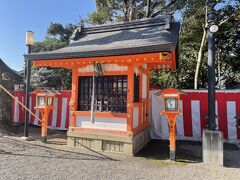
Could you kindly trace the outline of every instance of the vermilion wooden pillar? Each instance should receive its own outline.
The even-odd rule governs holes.
[[[128,86],[127,90],[128,88],[127,97],[127,131],[128,133],[132,133],[133,127],[133,111],[134,95],[134,67],[135,66],[132,65],[128,66]]]
[[[76,127],[76,116],[74,112],[77,111],[77,107],[78,91],[78,70],[77,68],[73,68],[72,71],[72,91],[71,100],[69,104],[70,106],[71,112],[72,110],[72,115],[70,127]]]

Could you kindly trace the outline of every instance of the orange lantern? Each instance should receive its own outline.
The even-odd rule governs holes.
[[[158,93],[157,94],[157,95],[161,95],[163,100],[163,109],[161,113],[161,114],[166,116],[168,120],[169,127],[170,133],[169,132],[170,150],[170,160],[175,160],[176,141],[176,118],[177,116],[182,114],[182,112],[180,112],[180,94],[183,94],[183,92],[172,88],[168,88],[170,89],[166,89]]]
[[[42,121],[42,126],[41,133],[42,141],[45,143],[47,140],[47,132],[48,118],[49,114],[54,107],[53,103],[56,96],[60,94],[60,93],[55,90],[47,88],[41,88],[34,91],[33,94],[36,94],[36,105],[35,109],[39,109],[40,113],[41,113]]]

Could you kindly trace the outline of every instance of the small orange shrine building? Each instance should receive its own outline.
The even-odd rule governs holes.
[[[68,145],[75,146],[85,146],[97,150],[116,151],[131,154],[135,154],[150,140],[149,129],[150,122],[149,91],[150,72],[154,69],[163,70],[176,70],[178,36],[179,34],[180,24],[172,21],[171,15],[166,15],[153,18],[122,23],[88,27],[79,26],[75,31],[71,42],[67,47],[57,50],[48,52],[36,53],[25,55],[25,59],[32,62],[33,66],[42,67],[60,67],[72,70],[72,95],[70,104],[71,112],[71,120],[68,132]],[[100,64],[104,73],[100,76],[94,77],[95,81],[94,116],[94,122],[90,121],[94,65],[95,63]]]

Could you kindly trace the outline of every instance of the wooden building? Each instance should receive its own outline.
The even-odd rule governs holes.
[[[130,154],[135,154],[150,140],[149,131],[149,84],[150,72],[152,69],[167,70],[176,70],[178,36],[180,24],[172,21],[171,15],[166,15],[153,18],[123,23],[103,25],[92,27],[85,27],[79,26],[73,35],[71,43],[66,47],[54,51],[25,55],[25,60],[32,61],[34,66],[43,67],[58,67],[67,68],[72,70],[72,95],[70,104],[71,110],[71,123],[68,132],[68,144],[74,146],[86,146],[98,150],[117,151]],[[95,101],[94,121],[90,121],[91,111],[92,94],[94,63],[101,67],[103,73],[95,78]]]
[[[23,77],[18,74],[17,72],[12,69],[6,64],[4,62],[0,57],[0,84],[4,86],[6,88],[11,92],[13,92],[15,87],[14,86],[20,87],[23,83]],[[12,100],[0,87],[0,128],[8,128],[6,129],[12,128]]]

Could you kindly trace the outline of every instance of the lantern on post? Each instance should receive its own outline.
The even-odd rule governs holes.
[[[58,95],[60,95],[60,93],[53,89],[45,88],[41,88],[34,91],[33,94],[36,94],[36,105],[35,109],[39,109],[40,113],[41,113],[42,121],[42,126],[41,133],[42,141],[45,143],[47,140],[47,132],[48,118],[49,114],[54,107],[53,102],[54,102],[54,98]]]
[[[28,109],[30,105],[29,97],[30,87],[31,67],[31,61],[25,59],[25,69],[24,73],[25,83],[25,95],[26,93],[25,102]],[[28,54],[31,54],[33,45],[34,45],[34,33],[31,31],[27,31],[26,34],[26,45],[28,48]],[[27,138],[29,134],[29,113],[30,112],[26,111],[25,116],[24,133],[25,138]]]
[[[180,112],[180,94],[184,94],[183,92],[172,88],[170,88],[159,92],[155,95],[161,95],[163,100],[163,108],[161,114],[166,116],[168,120],[169,127],[170,133],[169,132],[170,150],[170,160],[175,160],[176,141],[176,118],[177,116],[182,114],[182,112]]]

